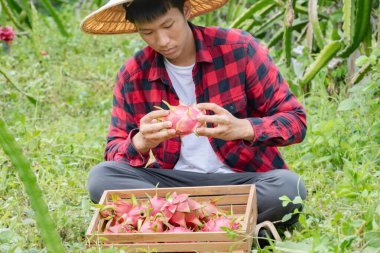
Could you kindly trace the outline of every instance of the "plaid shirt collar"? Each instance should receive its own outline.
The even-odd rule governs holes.
[[[189,25],[193,33],[196,49],[196,63],[203,62],[212,63],[213,61],[212,57],[206,44],[201,30],[200,28],[188,22]],[[163,80],[163,83],[167,84],[168,75],[165,69],[164,60],[162,55],[154,51],[154,58],[149,74],[149,81],[153,81],[159,79]]]

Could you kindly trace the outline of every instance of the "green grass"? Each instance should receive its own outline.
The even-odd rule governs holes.
[[[38,99],[37,106],[31,103],[0,76],[0,117],[4,119],[31,164],[64,244],[68,252],[85,252],[85,232],[93,213],[86,187],[88,171],[102,159],[109,122],[114,82],[119,66],[143,44],[130,35],[95,37],[82,34],[78,29],[79,20],[71,16],[70,8],[64,11],[67,28],[72,37],[67,39],[59,35],[54,25],[48,28],[43,20],[35,29],[40,31],[38,36],[18,36],[12,44],[11,53],[7,55],[1,52],[0,64],[24,91]],[[373,82],[369,79],[353,90],[349,100],[350,108],[337,109],[346,96],[343,91],[340,96],[328,97],[324,87],[326,80],[322,72],[315,78],[316,83],[310,96],[298,98],[305,104],[308,115],[308,134],[303,143],[281,149],[289,166],[303,177],[309,191],[299,227],[289,231],[286,241],[278,245],[276,251],[295,252],[292,248],[309,252],[379,252],[376,248],[380,247],[380,146],[380,114],[378,86],[374,86],[377,91],[361,91]],[[22,184],[5,154],[0,149],[0,252],[43,252],[43,246],[30,205]],[[47,51],[48,55],[44,57],[40,54],[41,49]],[[287,73],[286,78],[291,79],[291,75]],[[304,67],[308,64],[305,60]]]

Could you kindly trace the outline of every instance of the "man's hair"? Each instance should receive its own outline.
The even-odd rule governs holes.
[[[153,21],[166,13],[172,8],[178,8],[183,14],[183,8],[185,0],[153,0],[155,1],[149,0],[135,0],[129,5],[124,3],[123,5],[126,11],[126,20],[135,23],[137,22],[142,23],[149,22]]]

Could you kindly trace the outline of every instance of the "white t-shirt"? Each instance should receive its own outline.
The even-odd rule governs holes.
[[[234,171],[228,166],[222,163],[215,153],[210,144],[207,137],[203,136],[197,136],[193,133],[182,137],[181,151],[179,159],[174,168],[176,170],[188,171],[202,173],[234,173]],[[192,105],[196,102],[195,89],[195,85],[192,76],[192,70],[194,65],[182,67],[174,65],[165,58],[165,66],[171,80],[173,86],[182,104]]]

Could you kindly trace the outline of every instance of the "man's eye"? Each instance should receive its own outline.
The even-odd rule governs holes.
[[[163,28],[167,28],[167,29],[171,27],[172,27],[173,24],[171,24],[166,26]]]

